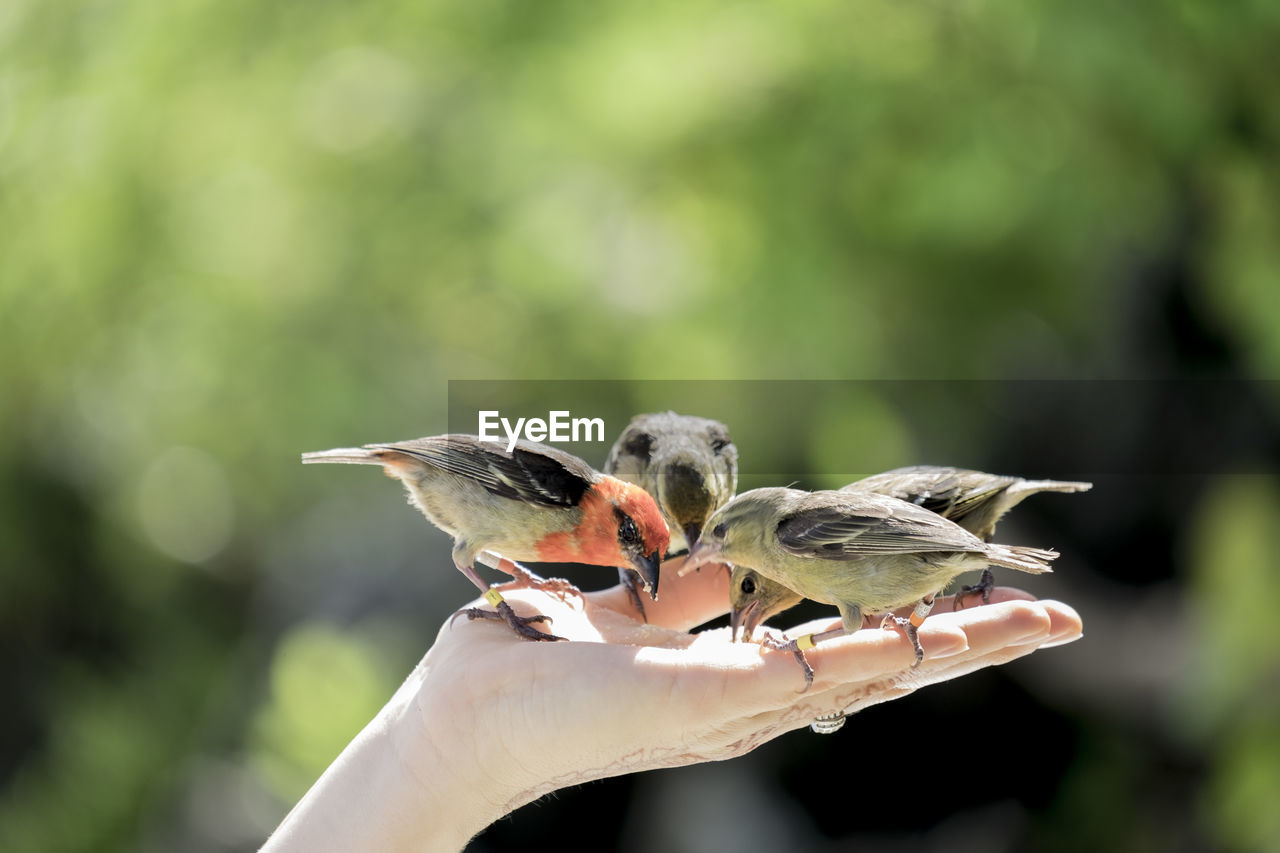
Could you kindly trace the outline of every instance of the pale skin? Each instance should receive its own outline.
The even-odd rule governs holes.
[[[728,628],[691,635],[686,631],[728,610],[728,572],[709,565],[680,579],[678,559],[663,565],[659,602],[646,602],[647,624],[638,620],[622,586],[565,600],[535,589],[503,591],[518,614],[548,614],[554,632],[572,642],[528,642],[499,622],[458,618],[442,627],[432,648],[389,702],[324,773],[267,842],[262,851],[457,851],[486,826],[513,810],[559,788],[625,773],[737,757],[786,732],[806,728],[815,717],[838,711],[852,713],[935,683],[1080,638],[1082,622],[1072,607],[1007,588],[992,590],[992,604],[953,612],[945,599],[918,631],[925,658],[915,669],[913,649],[900,631],[869,628],[825,642],[805,654],[817,673],[812,687],[803,694],[804,676],[792,654],[729,641]],[[831,627],[832,619],[789,628],[790,637]]]

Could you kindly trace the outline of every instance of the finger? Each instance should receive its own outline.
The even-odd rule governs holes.
[[[993,587],[989,594],[989,602],[984,602],[972,595],[966,596],[961,602],[960,609],[973,609],[974,607],[1014,600],[1035,601],[1035,596],[1021,589],[1010,587]],[[937,596],[932,608],[933,613],[955,610],[957,595]],[[894,611],[895,615],[906,617],[910,615],[915,605],[908,605]]]
[[[839,619],[833,617],[833,619],[818,619],[786,629],[787,636],[792,637],[799,636],[805,633],[817,633],[839,625]],[[1036,601],[1035,597],[1022,590],[1009,587],[996,587],[991,590],[991,604],[1014,600],[1027,601]],[[933,606],[931,613],[952,612],[953,596],[938,597]],[[914,608],[913,604],[893,611],[897,615],[905,618],[910,616]],[[867,614],[866,625],[879,625],[879,615]],[[961,609],[974,609],[972,604],[969,608]]]
[[[766,628],[757,628],[755,639],[758,640],[765,631],[770,630],[776,635],[792,638],[802,636],[806,634],[816,634],[840,628],[842,624],[839,617],[822,617],[788,627],[783,631]]]
[[[909,641],[898,631],[865,628],[845,637],[822,643],[804,654],[815,671],[814,685],[810,690],[817,700],[842,709],[859,700],[895,698],[921,686],[958,675],[957,661],[970,661],[967,671],[1029,653],[1054,636],[1054,617],[1042,603],[1017,598],[957,613],[942,612],[929,617],[920,628],[920,641],[926,657],[918,667],[913,667],[914,655]],[[775,667],[763,671],[760,686],[763,701],[773,698],[777,707],[797,702],[796,696],[777,693],[776,680],[785,680],[786,674]],[[1060,619],[1059,633],[1065,638],[1076,633],[1074,612],[1064,606],[1053,609]],[[790,658],[792,683],[804,684],[793,656],[771,651],[773,660]],[[875,690],[867,692],[867,684],[872,684]]]
[[[902,631],[890,628],[867,627],[846,636],[823,642],[804,653],[816,672],[812,689],[816,694],[850,684],[883,680],[916,670],[914,648]],[[919,630],[919,640],[924,653],[924,664],[962,654],[969,650],[969,639],[962,629],[954,625],[926,620]]]
[[[861,654],[871,650],[879,654],[885,670],[877,673],[868,655],[857,658],[851,667],[841,668],[841,656],[834,645],[821,652],[826,658],[820,663],[815,662],[826,643],[807,653],[816,670],[814,689],[793,698],[789,706],[753,715],[752,725],[790,730],[805,727],[814,717],[839,711],[850,713],[912,693],[918,688],[1022,657],[1051,642],[1064,643],[1080,637],[1080,618],[1073,609],[1058,602],[1031,602],[1017,596],[999,606],[987,606],[963,619],[930,617],[919,633],[927,655],[919,667],[911,667],[909,646],[895,651],[896,641],[888,635],[895,632],[862,629],[841,642]],[[962,632],[967,646],[952,651],[940,643],[943,633]]]
[[[897,631],[864,629],[845,636],[826,640],[803,653],[815,672],[813,685],[806,690],[803,669],[791,652],[763,648],[754,642],[729,644],[753,649],[758,658],[758,666],[752,669],[735,671],[726,678],[726,694],[735,706],[749,709],[752,714],[793,707],[799,702],[808,705],[829,690],[853,683],[860,684],[888,679],[910,668],[915,658],[911,644]],[[961,653],[969,647],[964,632],[948,625],[930,626],[926,623],[919,633],[926,660],[942,658]]]
[[[1042,608],[1049,623],[1048,632],[1043,635],[1034,632],[1020,637],[1009,636],[1002,645],[998,631],[985,636],[980,640],[974,640],[974,633],[991,626],[985,624],[968,635],[975,644],[974,654],[948,661],[937,669],[941,677],[930,681],[954,678],[983,667],[1002,664],[1027,655],[1037,650],[1070,643],[1082,636],[1082,624],[1078,613],[1072,608],[1060,602],[1048,600],[1036,603],[1037,607]]]
[[[1044,608],[1035,606],[1035,599],[1024,591],[1001,587],[992,591],[992,604],[957,612],[938,608],[923,622],[919,634],[925,658],[921,665],[965,652],[976,642],[975,658],[1011,642],[1046,642],[1052,632],[1051,620]],[[864,628],[845,637],[824,641],[804,654],[815,670],[814,689],[819,691],[850,682],[878,678],[911,666],[914,661],[914,650],[902,631]],[[839,627],[839,620],[817,619],[791,628],[785,633],[790,639]],[[1078,631],[1079,616],[1064,605],[1059,605],[1061,624],[1058,629],[1064,638]],[[831,662],[819,670],[819,664],[829,658]]]
[[[1079,635],[1079,618],[1074,610],[1057,602],[1034,602],[1015,600],[953,614],[944,614],[928,619],[944,624],[953,623],[964,631],[970,647],[966,652],[943,659],[925,660],[920,667],[904,673],[893,680],[894,686],[910,690],[960,676],[988,666],[1003,664],[1031,653],[1057,637],[1064,643]],[[837,704],[847,699],[849,703],[841,707],[859,709],[896,696],[861,695],[853,690],[845,696],[836,695]]]
[[[957,627],[965,633],[975,657],[1005,646],[1035,642],[1042,643],[1050,638],[1053,626],[1052,618],[1043,603],[1033,600],[1015,599],[954,612],[935,612],[924,621],[926,626],[932,623]]]
[[[996,604],[949,616],[930,617],[921,628],[920,636],[926,655],[920,667],[912,667],[913,654],[907,641],[896,631],[868,629],[820,645],[806,653],[816,671],[814,686],[803,694],[790,687],[779,702],[771,681],[803,685],[803,676],[793,657],[784,652],[760,650],[763,666],[754,686],[763,694],[744,705],[763,708],[748,715],[734,731],[752,731],[751,737],[734,743],[752,748],[782,733],[807,727],[815,717],[840,711],[851,713],[910,694],[919,688],[1022,657],[1050,643],[1067,643],[1081,635],[1080,616],[1071,607],[1055,601],[1037,602],[1017,590]],[[820,630],[828,624],[820,619],[805,626]],[[735,676],[726,682],[741,688],[743,679]]]
[[[727,612],[729,604],[728,586],[729,572],[715,564],[706,566],[681,578],[678,573],[685,560],[684,556],[665,561],[660,568],[659,601],[645,600],[645,621],[652,625],[684,631],[706,622]],[[618,612],[639,617],[621,585],[589,596],[593,602]]]
[[[1013,644],[996,649],[982,655],[959,657],[924,675],[925,681],[918,685],[923,687],[925,683],[935,683],[963,676],[983,668],[1005,664],[1046,647],[1043,643],[1030,641],[1023,643]]]
[[[682,556],[667,562],[663,567],[664,579],[668,583],[655,607],[655,611],[650,618],[656,624],[680,630],[687,630],[728,612],[729,604],[729,573],[726,566],[714,565],[703,566],[699,571],[680,577],[679,571],[687,558]]]
[[[1000,586],[998,587],[993,587],[990,593],[990,603],[992,604],[1015,600],[1033,601],[1038,600],[1033,594],[1019,588]],[[948,598],[954,598],[953,595]]]
[[[1081,638],[1083,634],[1082,620],[1078,612],[1067,604],[1053,600],[1045,600],[1041,603],[1049,613],[1051,620],[1051,631],[1049,639],[1042,644],[1041,648],[1049,648],[1073,642]]]

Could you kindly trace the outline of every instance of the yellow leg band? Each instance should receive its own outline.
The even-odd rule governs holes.
[[[919,628],[928,614],[920,614],[916,612],[913,612],[909,620],[912,625]]]
[[[483,595],[484,599],[492,605],[496,607],[504,601],[503,597],[495,588],[490,588]]]
[[[811,649],[815,647],[814,636],[811,632],[796,639],[797,648],[802,651]]]

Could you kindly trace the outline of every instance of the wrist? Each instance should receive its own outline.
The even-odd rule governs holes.
[[[391,699],[345,749],[295,807],[264,846],[261,853],[367,850],[394,851],[457,851],[486,826],[503,815],[513,793],[493,785],[484,772],[470,734],[456,723],[467,721],[454,697],[466,698],[466,693],[442,688],[437,684],[430,652]]]
[[[449,662],[436,661],[430,651],[389,704],[388,749],[406,782],[406,788],[415,791],[421,806],[423,838],[430,838],[434,845],[425,849],[461,850],[469,839],[514,808],[511,803],[520,788],[508,763],[502,760],[506,752],[483,740],[483,721],[492,705],[474,690],[475,684],[464,684]]]

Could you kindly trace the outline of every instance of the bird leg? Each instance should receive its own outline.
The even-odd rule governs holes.
[[[564,603],[568,603],[567,597],[571,595],[577,597],[581,603],[584,598],[580,590],[569,581],[561,578],[543,578],[520,564],[491,551],[483,551],[475,558],[480,562],[512,576],[514,580],[497,586],[504,590],[533,588],[556,595]]]
[[[917,626],[908,619],[889,614],[883,617],[881,625],[882,629],[886,627],[897,628],[903,632],[906,637],[912,644],[915,654],[915,661],[911,666],[916,667],[923,659],[923,650],[918,638]]]
[[[640,593],[641,578],[638,572],[625,567],[618,567],[618,574],[620,583],[626,591],[629,599],[638,612],[642,621],[647,621],[643,599]]]
[[[822,632],[806,634],[794,639],[786,640],[780,640],[766,632],[761,641],[763,647],[773,650],[791,652],[803,670],[805,679],[805,686],[799,693],[805,693],[812,685],[814,678],[814,671],[804,655],[804,651],[813,648],[817,642],[839,636],[843,636],[846,632],[842,626]]]
[[[953,611],[960,609],[965,597],[980,593],[983,604],[990,604],[990,592],[994,588],[993,574],[989,566],[982,571],[979,581],[972,585],[963,585],[957,592],[953,600]]]
[[[469,620],[486,619],[503,621],[518,635],[526,639],[536,641],[559,641],[568,639],[530,627],[533,623],[552,622],[551,617],[544,614],[527,617],[518,616],[507,602],[503,598],[496,588],[491,588],[486,591],[484,598],[497,608],[495,612],[477,608],[466,608],[459,611],[454,616],[465,614]]]
[[[806,692],[812,684],[814,677],[814,670],[805,657],[797,639],[781,640],[766,632],[760,643],[762,647],[778,651],[784,651],[792,653],[804,672],[805,686],[800,692]],[[801,638],[809,641],[805,648],[812,647],[812,633]]]
[[[916,667],[922,662],[924,653],[918,637],[918,628],[932,609],[935,596],[931,595],[917,603],[909,619],[907,619],[890,614],[885,615],[881,623],[882,629],[889,625],[903,631],[907,639],[911,642],[915,655],[915,660],[911,667]]]

